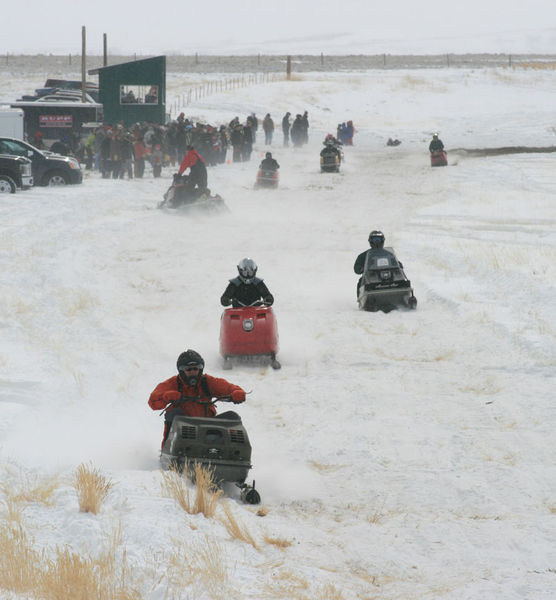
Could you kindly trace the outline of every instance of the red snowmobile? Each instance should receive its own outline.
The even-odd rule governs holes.
[[[220,353],[224,360],[224,369],[231,369],[233,361],[240,362],[269,363],[273,369],[280,369],[281,365],[276,358],[278,350],[278,333],[276,320],[272,307],[259,303],[257,305],[225,309],[221,317],[220,338]]]
[[[272,170],[258,169],[255,185],[255,188],[263,187],[272,188],[277,188],[279,183],[279,174],[277,170]]]
[[[446,151],[442,150],[437,151],[430,152],[431,165],[432,167],[445,166],[448,164]]]

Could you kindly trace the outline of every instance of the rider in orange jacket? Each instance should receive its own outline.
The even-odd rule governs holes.
[[[209,403],[212,398],[225,396],[229,396],[234,403],[238,404],[245,401],[245,391],[240,387],[220,378],[216,378],[203,373],[204,367],[204,360],[195,350],[187,350],[178,357],[177,364],[178,374],[158,384],[151,394],[147,404],[154,410],[163,410],[171,404],[175,403],[173,407],[165,412],[165,425],[162,445],[163,447],[173,419],[177,415],[183,415],[197,417],[216,417],[216,411],[215,406]],[[200,402],[194,401],[190,398],[197,398]],[[222,413],[222,417],[227,413]]]

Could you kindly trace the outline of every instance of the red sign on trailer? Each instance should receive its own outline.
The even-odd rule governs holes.
[[[39,123],[40,127],[65,127],[72,128],[73,119],[72,115],[39,115]]]

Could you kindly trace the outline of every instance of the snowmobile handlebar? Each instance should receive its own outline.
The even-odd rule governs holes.
[[[197,396],[190,396],[182,395],[179,400],[175,400],[170,402],[159,414],[161,415],[165,413],[172,408],[176,407],[185,402],[191,402],[207,406],[212,406],[219,402],[233,402],[231,395],[218,396],[208,400],[204,400]],[[252,392],[245,392],[248,394]]]
[[[267,303],[262,300],[257,300],[249,304],[244,304],[239,301],[238,301],[241,306],[239,307],[255,307],[266,306],[270,306],[272,305]]]

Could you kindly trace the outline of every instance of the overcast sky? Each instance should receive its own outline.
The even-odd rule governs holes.
[[[104,32],[107,36],[110,54],[229,53],[321,53],[328,54],[365,53],[434,53],[457,52],[556,53],[556,0],[461,0],[457,1],[423,0],[340,0],[336,3],[319,0],[281,0],[277,2],[260,0],[208,0],[192,3],[181,1],[146,2],[123,0],[100,0],[84,2],[80,0],[26,0],[4,3],[2,10],[3,25],[0,40],[0,54],[81,53],[81,27],[86,26],[88,54],[102,55]]]

